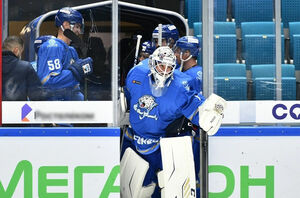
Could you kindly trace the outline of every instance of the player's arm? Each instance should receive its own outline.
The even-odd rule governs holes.
[[[188,119],[192,121],[192,123],[199,126],[210,135],[214,135],[218,130],[222,122],[222,120],[224,116],[224,111],[226,107],[226,101],[221,97],[215,94],[211,94],[205,101],[204,97],[200,94],[193,94],[193,90],[189,92],[186,92],[186,102],[183,107],[183,113]],[[192,93],[193,95],[191,96]]]
[[[93,62],[92,58],[88,57],[84,59],[79,59],[76,51],[73,47],[69,47],[69,49],[71,53],[74,58],[75,62],[67,66],[68,69],[71,70],[74,76],[78,81],[82,81],[82,80],[93,72],[93,68],[92,64]]]
[[[47,47],[47,45],[42,45],[39,50],[38,55],[38,74],[42,84],[46,84],[46,83],[59,85],[63,85],[64,87],[71,86],[78,83],[84,76],[90,74],[92,71],[92,58],[81,59],[77,59],[74,63],[70,64],[65,62],[65,57],[64,48],[60,46],[56,47]]]

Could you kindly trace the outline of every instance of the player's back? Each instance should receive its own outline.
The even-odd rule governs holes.
[[[79,83],[74,78],[70,78],[70,72],[64,72],[62,71],[67,70],[69,65],[75,62],[78,58],[77,52],[74,48],[69,46],[63,41],[54,37],[53,39],[50,39],[41,45],[38,52],[37,68],[37,72],[40,79],[43,85],[47,87],[51,87],[52,89],[68,87],[73,87]],[[68,81],[59,81],[65,77],[68,78]],[[60,75],[60,78],[55,78],[55,77]]]

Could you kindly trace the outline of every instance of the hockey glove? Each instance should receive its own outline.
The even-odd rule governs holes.
[[[85,77],[92,73],[93,71],[92,62],[94,61],[90,57],[83,59],[79,59],[71,65],[70,65],[68,69],[72,71],[73,74],[78,81],[80,81]]]
[[[222,120],[224,116],[223,114],[226,107],[226,101],[221,97],[215,94],[211,94],[199,108],[199,125],[203,130],[207,132],[208,135],[214,135],[218,130],[222,122]]]

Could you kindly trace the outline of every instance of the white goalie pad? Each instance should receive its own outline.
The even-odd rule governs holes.
[[[161,198],[196,198],[196,184],[194,162],[192,147],[191,138],[192,137],[186,136],[182,137],[162,138],[160,141],[162,160],[163,170],[158,173],[158,182],[161,189]]]
[[[155,184],[153,183],[145,187],[142,186],[146,174],[149,168],[149,163],[142,158],[137,154],[130,148],[127,148],[122,158],[120,165],[120,189],[121,197],[124,198],[150,198],[153,193],[155,188]]]
[[[224,117],[223,113],[226,107],[226,100],[225,100],[221,97],[215,94],[211,94],[199,108],[199,125],[203,130],[207,132],[208,135],[213,135],[217,132],[221,125],[223,117]]]

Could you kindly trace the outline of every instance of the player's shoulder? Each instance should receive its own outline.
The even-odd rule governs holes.
[[[193,67],[191,67],[191,71],[196,71],[197,72],[198,71],[202,71],[203,70],[202,67],[203,66],[197,65]]]
[[[147,75],[150,71],[148,65],[149,64],[140,64],[142,65],[137,65],[132,68],[131,69],[128,74],[128,75],[143,76]]]
[[[174,87],[179,91],[183,92],[191,90],[190,89],[190,85],[192,80],[191,76],[188,75],[184,73],[177,70],[175,70],[173,74],[173,87]]]
[[[76,52],[76,49],[72,46],[68,46],[69,50],[74,51],[72,52]]]
[[[175,70],[173,74],[174,81],[177,83],[183,84],[181,83],[185,81],[190,81],[192,80],[191,76],[188,75],[188,74],[178,71],[180,70]]]
[[[138,65],[148,65],[149,59],[150,58],[147,58],[143,60],[138,63]]]
[[[202,72],[203,74],[202,69],[202,67],[198,65],[193,67],[192,67],[186,71],[184,73],[194,78],[201,78],[202,80]]]
[[[135,86],[133,85],[137,84],[141,85],[140,84],[145,81],[145,78],[148,78],[149,70],[149,68],[144,65],[136,65],[138,66],[134,66],[129,72],[126,79],[126,83],[128,87]]]
[[[56,50],[60,48],[64,49],[65,48],[69,46],[66,43],[60,39],[56,38],[52,38],[46,41],[46,42],[42,44],[40,48],[44,49],[47,48],[48,50],[51,49]]]

